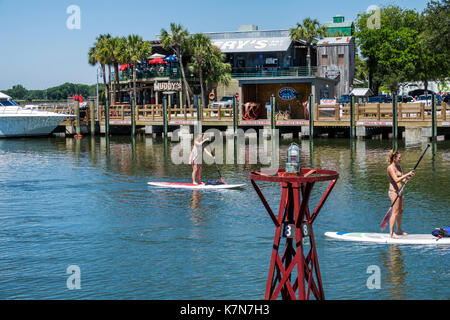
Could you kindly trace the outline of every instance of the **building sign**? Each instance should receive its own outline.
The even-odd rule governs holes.
[[[292,42],[291,37],[272,37],[268,38],[253,38],[231,39],[222,39],[212,40],[212,44],[220,49],[223,53],[242,52],[257,52],[280,51],[287,51]]]
[[[320,105],[335,105],[336,103],[336,99],[321,99],[320,101]]]
[[[329,67],[325,73],[326,78],[335,79],[339,78],[340,74],[340,70],[337,68],[335,68],[331,67],[330,69]]]
[[[154,85],[154,91],[181,91],[181,82],[155,82]]]
[[[295,89],[291,87],[283,87],[285,88],[281,88],[278,92],[278,96],[283,100],[292,100],[297,97],[297,93]]]

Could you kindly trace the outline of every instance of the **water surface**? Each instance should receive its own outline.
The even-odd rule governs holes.
[[[137,138],[134,145],[127,136],[91,139],[88,135],[79,142],[69,138],[22,139],[0,140],[0,299],[263,299],[275,227],[249,182],[249,171],[260,169],[258,165],[225,164],[220,166],[222,177],[229,183],[248,183],[244,190],[200,191],[159,189],[147,185],[148,181],[190,181],[191,168],[187,165],[174,165],[169,156],[174,145],[159,138]],[[307,140],[301,141],[303,166],[335,170],[340,173],[340,178],[314,225],[323,284],[326,299],[450,299],[450,289],[445,285],[450,279],[450,246],[429,246],[365,244],[330,240],[323,236],[324,231],[379,232],[378,224],[389,208],[386,160],[392,141],[376,140],[350,142],[346,139],[318,139],[311,143]],[[450,142],[442,142],[426,154],[414,178],[407,186],[403,228],[410,233],[430,233],[434,227],[449,225],[450,155]],[[398,142],[403,156],[402,165],[405,171],[413,168],[424,146],[407,147]],[[280,185],[273,183],[258,183],[275,212],[279,203]],[[75,264],[81,269],[81,290],[68,290],[66,268]],[[381,288],[369,290],[366,284],[368,277],[367,268],[374,265],[381,269]],[[315,207],[328,184],[316,183],[311,200],[311,208]],[[203,180],[217,180],[218,174],[215,165],[204,165]],[[290,141],[281,143],[281,166],[285,163],[285,151]]]

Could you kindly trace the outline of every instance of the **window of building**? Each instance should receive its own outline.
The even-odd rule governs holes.
[[[338,57],[338,66],[344,66],[344,54],[339,54]]]
[[[322,55],[322,66],[328,66],[328,55]]]

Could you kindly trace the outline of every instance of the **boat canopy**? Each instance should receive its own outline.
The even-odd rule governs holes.
[[[0,93],[0,99],[11,99],[11,97],[1,92]]]

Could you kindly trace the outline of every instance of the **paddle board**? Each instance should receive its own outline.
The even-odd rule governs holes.
[[[215,185],[211,184],[198,184],[186,183],[166,182],[148,182],[148,184],[154,186],[167,188],[196,189],[232,189],[241,188],[245,186],[245,184],[221,184]]]
[[[450,244],[450,238],[437,238],[430,234],[411,234],[403,236],[399,239],[391,238],[389,233],[361,233],[339,232],[325,232],[325,236],[331,238],[339,240],[349,241],[364,242],[380,243],[391,244]]]

